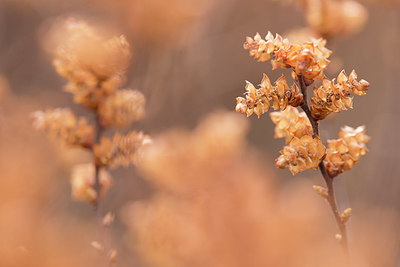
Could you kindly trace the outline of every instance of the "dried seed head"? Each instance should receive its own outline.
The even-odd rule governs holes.
[[[325,78],[322,81],[322,85],[319,87],[314,87],[314,96],[311,100],[312,103],[311,108],[311,113],[314,119],[319,120],[323,119],[331,113],[333,112],[337,113],[347,109],[348,108],[352,108],[353,104],[353,98],[351,95],[351,93],[358,95],[364,95],[366,90],[368,89],[369,83],[364,80],[357,82],[357,75],[354,69],[348,77],[345,73],[343,69],[337,77],[337,84],[334,83],[334,79],[332,80]]]
[[[143,118],[144,114],[145,98],[143,94],[138,91],[134,90],[125,89],[123,90],[119,90],[110,96],[107,97],[104,102],[101,103],[98,110],[101,120],[102,126],[114,126],[119,128],[123,128],[129,126],[132,122],[137,121]]]
[[[305,135],[312,135],[313,133],[312,127],[305,113],[303,112],[300,113],[296,108],[289,106],[285,110],[281,111],[273,112],[270,113],[270,117],[272,121],[276,124],[275,131],[275,138],[285,138],[287,145],[294,136],[300,138]]]
[[[130,51],[129,44],[124,36],[114,37],[107,40],[98,35],[95,30],[83,21],[78,21],[73,19],[69,19],[66,24],[67,34],[68,38],[58,47],[55,58],[53,63],[58,73],[69,80],[69,84],[66,87],[66,91],[71,92],[74,96],[75,102],[83,105],[91,109],[97,109],[98,105],[107,96],[111,94],[120,86],[124,79],[124,75],[131,56]]]
[[[275,38],[269,32],[265,39],[262,39],[258,33],[254,38],[247,37],[244,46],[245,50],[249,50],[250,56],[252,56],[259,61],[264,62],[268,60],[273,56],[271,63],[274,69],[279,68],[292,68],[297,75],[302,75],[307,86],[308,85],[312,84],[315,78],[321,78],[324,70],[329,62],[328,58],[332,52],[325,47],[326,41],[322,39],[317,40],[307,41],[302,44],[291,44],[288,39],[283,39],[278,33]]]
[[[68,145],[75,146],[79,146],[87,148],[92,146],[93,141],[94,127],[88,124],[88,121],[84,118],[77,118],[75,114],[68,108],[58,108],[56,109],[51,109],[44,111],[37,111],[32,113],[33,123],[33,127],[38,130],[47,131],[50,138],[57,138],[59,139]]]
[[[326,149],[322,143],[318,136],[313,138],[309,135],[305,135],[301,138],[293,137],[287,146],[284,147],[280,152],[282,155],[276,159],[276,163],[275,165],[279,168],[289,168],[293,175],[299,172],[309,169],[317,169],[319,164],[323,158],[325,154]]]
[[[360,31],[364,26],[368,16],[366,8],[356,1],[348,0],[343,1],[325,0],[308,0],[306,7],[306,16],[307,22],[312,29],[323,36],[333,37],[351,35]]]
[[[142,149],[147,145],[151,144],[151,140],[149,136],[144,134],[141,132],[132,131],[126,135],[121,135],[120,133],[116,133],[112,139],[107,138],[105,137],[101,139],[100,143],[94,146],[94,152],[96,160],[96,164],[102,166],[106,166],[112,168],[122,165],[123,166],[127,166],[131,164],[137,164],[141,157]]]
[[[348,126],[344,126],[339,133],[339,139],[332,140],[328,140],[328,145],[327,154],[325,159],[324,164],[327,170],[332,177],[334,177],[346,170],[352,169],[359,159],[368,152],[367,148],[365,144],[370,140],[370,137],[365,134],[365,126],[360,126],[355,129]]]
[[[270,109],[270,101],[272,101],[272,106],[275,110],[279,109],[284,110],[289,106],[299,106],[303,101],[303,96],[299,88],[294,83],[290,89],[287,84],[286,77],[282,75],[275,83],[275,86],[272,86],[268,77],[264,74],[258,89],[250,82],[246,81],[246,88],[245,98],[241,97],[236,98],[237,101],[235,110],[240,113],[246,113],[248,117],[254,113],[259,117]]]

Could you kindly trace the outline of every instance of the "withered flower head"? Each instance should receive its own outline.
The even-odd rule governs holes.
[[[309,135],[305,135],[301,138],[293,137],[289,144],[282,149],[279,153],[283,154],[276,159],[276,166],[281,169],[285,168],[289,168],[293,175],[299,172],[309,169],[317,169],[319,164],[324,156],[326,149],[322,143],[318,136],[313,138]]]
[[[293,84],[291,88],[287,85],[286,77],[283,75],[275,82],[275,86],[272,86],[268,77],[264,74],[259,88],[255,88],[250,82],[246,81],[246,88],[245,98],[241,97],[237,97],[236,111],[240,113],[246,113],[248,117],[254,113],[259,117],[270,109],[270,101],[273,101],[272,106],[274,110],[280,109],[285,110],[288,105],[296,107],[300,105],[303,101],[303,96],[296,84]]]
[[[73,146],[90,147],[93,142],[93,138],[94,130],[93,126],[89,125],[86,118],[77,118],[75,114],[68,108],[58,108],[56,109],[51,109],[44,111],[37,111],[32,114],[33,120],[33,125],[35,129],[40,130],[47,131],[51,138],[58,138],[62,141],[69,145]]]
[[[294,107],[289,106],[283,111],[271,112],[270,115],[271,120],[276,124],[275,131],[275,138],[285,138],[287,145],[291,141],[293,137],[301,138],[305,135],[312,135],[313,131],[312,127],[305,113],[304,112],[300,112]]]
[[[344,36],[354,34],[360,31],[364,26],[368,16],[366,8],[358,2],[350,0],[337,1],[333,0],[306,0],[306,16],[307,22],[311,28],[323,36],[331,37]]]
[[[131,54],[130,53],[129,44],[124,36],[114,37],[108,40],[103,38],[96,33],[94,29],[84,22],[71,19],[67,21],[66,27],[68,31],[68,38],[59,46],[53,63],[58,73],[69,80],[66,91],[73,93],[75,102],[82,104],[88,108],[95,109],[102,98],[110,94],[122,83],[125,71],[128,65]]]
[[[366,80],[357,81],[357,75],[354,70],[351,73],[348,78],[343,69],[338,76],[336,85],[334,79],[330,80],[326,78],[324,78],[320,87],[314,87],[314,96],[311,100],[312,102],[311,109],[311,113],[314,119],[319,120],[323,119],[331,113],[333,112],[337,113],[347,109],[348,108],[352,108],[353,104],[353,100],[352,93],[358,95],[364,95],[370,84]]]
[[[334,177],[346,170],[352,169],[355,164],[357,163],[361,156],[366,154],[368,152],[367,148],[365,144],[370,140],[370,137],[365,134],[365,126],[360,126],[355,129],[348,126],[344,126],[339,133],[339,139],[332,140],[328,140],[328,145],[327,154],[324,163],[330,175]]]
[[[306,84],[309,85],[313,83],[315,78],[322,78],[323,73],[329,62],[328,58],[332,52],[325,47],[326,41],[322,39],[307,41],[302,44],[291,44],[288,39],[283,39],[278,33],[275,38],[269,31],[264,40],[257,32],[254,38],[247,37],[243,47],[244,49],[249,50],[250,56],[252,56],[260,62],[264,62],[272,58],[271,63],[274,69],[279,68],[292,68],[296,75],[302,75]]]
[[[139,120],[143,118],[145,113],[144,108],[146,100],[144,96],[140,91],[134,90],[125,89],[123,90],[118,90],[112,95],[106,98],[104,102],[101,103],[98,110],[101,120],[102,125],[107,126],[113,126],[121,128],[128,126],[133,122]]]
[[[101,166],[106,166],[112,168],[122,165],[123,166],[127,166],[131,164],[137,164],[140,158],[143,148],[152,142],[149,136],[144,134],[141,132],[132,131],[126,135],[121,135],[120,133],[116,133],[112,139],[105,137],[102,138],[99,144],[94,145],[94,151],[96,163]]]
[[[72,193],[72,198],[78,201],[86,201],[91,203],[95,203],[97,198],[96,191],[94,187],[95,181],[95,165],[88,163],[90,164],[84,164],[76,165],[72,171],[71,178],[70,183],[71,181]],[[102,197],[110,187],[112,184],[112,179],[109,173],[103,168],[101,168],[99,174],[99,179],[101,187],[100,193],[100,197]]]

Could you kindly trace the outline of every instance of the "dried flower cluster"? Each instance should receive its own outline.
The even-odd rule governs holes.
[[[125,127],[136,121],[141,120],[144,116],[145,97],[138,91],[124,89],[118,91],[114,94],[106,98],[104,102],[100,105],[99,109],[99,113],[101,120],[101,124],[105,126],[113,126],[121,128]]]
[[[71,19],[67,22],[68,39],[58,47],[54,65],[58,73],[69,80],[65,90],[73,94],[75,102],[81,104],[90,109],[96,110],[101,102],[108,96],[114,93],[124,80],[124,74],[129,62],[131,56],[128,42],[124,36],[116,37],[106,40],[99,36],[94,29],[84,22]]]
[[[285,138],[287,145],[291,141],[293,137],[301,138],[305,135],[311,136],[313,133],[312,127],[308,119],[306,114],[303,112],[299,112],[295,107],[288,106],[284,111],[272,112],[270,113],[270,117],[272,121],[276,124],[275,131],[275,138]]]
[[[351,0],[336,1],[334,0],[304,0],[304,6],[306,13],[306,19],[309,26],[321,36],[328,37],[334,37],[350,35],[354,34],[360,31],[365,24],[368,16],[366,8],[358,2]]]
[[[363,80],[357,81],[357,75],[354,70],[347,76],[343,69],[338,76],[336,85],[333,80],[326,79],[325,77],[322,81],[322,85],[319,87],[314,87],[314,96],[311,100],[312,103],[311,108],[311,112],[312,116],[315,120],[319,120],[323,119],[331,113],[334,112],[336,113],[353,107],[353,98],[351,95],[352,93],[356,95],[365,95],[367,90],[370,85],[367,81]]]
[[[148,143],[149,137],[141,132],[132,131],[126,136],[118,133],[111,139],[107,137],[100,138],[101,132],[105,129],[110,127],[123,128],[144,117],[145,97],[139,91],[127,89],[118,90],[125,78],[124,74],[130,58],[129,44],[124,36],[111,38],[107,40],[98,35],[94,29],[84,22],[68,19],[66,26],[69,34],[67,39],[58,47],[54,64],[58,73],[68,79],[66,90],[74,95],[74,101],[93,111],[96,117],[96,127],[90,124],[86,118],[79,118],[68,108],[43,111],[38,111],[33,114],[35,128],[39,130],[47,130],[50,136],[59,138],[68,145],[76,145],[94,151],[94,163],[93,168],[115,167],[120,165],[127,166],[138,161],[139,151],[144,143]],[[95,184],[88,175],[80,174],[76,171],[72,174],[73,199],[92,201]],[[83,190],[81,185],[92,186],[92,191],[87,188]],[[78,168],[82,174],[83,168]]]
[[[270,101],[273,102],[272,106],[274,110],[280,109],[283,110],[289,105],[295,107],[300,105],[303,100],[303,96],[296,84],[293,84],[291,88],[288,87],[286,77],[282,75],[275,83],[275,86],[272,86],[268,77],[264,74],[260,87],[256,89],[250,82],[246,81],[246,89],[245,98],[241,97],[237,98],[236,110],[241,113],[246,113],[248,117],[254,113],[259,117],[270,109]]]
[[[259,117],[269,110],[271,99],[273,103],[273,108],[280,111],[271,113],[271,119],[276,124],[275,131],[275,138],[285,138],[286,146],[280,151],[281,155],[276,160],[276,168],[288,168],[293,175],[305,170],[319,168],[327,185],[327,189],[320,186],[314,186],[315,191],[326,199],[330,205],[340,231],[337,235],[345,250],[347,250],[347,240],[346,223],[350,217],[351,209],[347,209],[340,215],[337,206],[333,186],[333,178],[345,170],[350,170],[367,151],[365,144],[369,139],[365,134],[365,126],[354,129],[347,127],[343,128],[339,135],[340,139],[328,141],[329,150],[324,146],[319,137],[318,121],[324,119],[331,113],[336,113],[353,107],[353,95],[365,95],[370,84],[364,80],[357,81],[357,73],[353,70],[348,77],[342,69],[336,80],[331,80],[324,76],[324,72],[329,62],[328,58],[332,52],[325,47],[326,41],[322,39],[302,42],[302,44],[291,44],[288,39],[283,39],[278,33],[275,38],[269,31],[264,40],[257,32],[254,38],[247,37],[244,46],[254,58],[261,62],[271,59],[273,70],[279,68],[292,68],[292,77],[299,85],[294,84],[290,90],[287,84],[286,79],[283,75],[276,83],[275,87],[271,86],[269,79],[265,74],[259,88],[246,81],[246,89],[245,98],[237,97],[236,112],[245,113],[249,116],[254,112]],[[314,83],[317,79],[322,80],[322,85],[318,87],[314,86],[314,96],[311,100],[312,104],[308,106],[307,87]],[[299,105],[304,112],[299,113],[296,109]]]
[[[328,59],[331,54],[331,51],[325,47],[327,41],[321,39],[309,41],[302,44],[291,44],[288,39],[284,39],[277,33],[275,39],[269,31],[264,40],[258,32],[254,37],[255,38],[246,37],[246,41],[243,46],[245,50],[249,50],[250,56],[252,56],[260,62],[264,62],[270,59],[274,70],[278,68],[290,68],[294,71],[295,76],[302,75],[305,83],[308,85],[312,84],[316,78],[322,78],[323,72],[330,61]]]
[[[281,169],[285,168],[289,168],[293,175],[301,171],[309,169],[317,169],[319,164],[324,156],[326,149],[322,143],[318,136],[314,137],[314,138],[309,135],[305,135],[300,138],[294,136],[287,146],[285,146],[281,152],[282,155],[276,159],[276,166]]]
[[[69,109],[57,109],[45,111],[36,111],[33,115],[35,128],[39,130],[48,130],[50,137],[57,137],[69,145],[76,145],[91,151],[93,155],[93,162],[76,166],[72,171],[71,182],[73,199],[94,204],[98,214],[101,215],[100,200],[111,185],[113,180],[105,169],[120,166],[126,166],[137,163],[144,145],[150,143],[150,138],[141,132],[131,131],[126,135],[116,132],[112,138],[102,136],[104,130],[112,127],[117,128],[123,128],[144,117],[145,97],[138,91],[128,89],[118,90],[125,79],[125,73],[131,56],[129,44],[124,36],[116,37],[109,39],[102,38],[96,31],[84,22],[71,19],[67,22],[68,37],[58,48],[54,64],[58,73],[69,80],[65,90],[73,94],[75,103],[80,104],[93,112],[95,125],[91,125],[86,118],[79,118]],[[96,241],[92,242],[92,246],[100,252],[108,254],[107,263],[116,262],[117,252],[106,245],[107,239],[100,242]],[[101,221],[99,227],[104,227]]]
[[[365,133],[365,126],[360,126],[355,129],[348,126],[344,126],[339,133],[339,139],[332,140],[328,140],[328,145],[327,154],[324,163],[327,170],[332,177],[334,177],[346,170],[352,169],[354,165],[358,162],[362,155],[365,155],[368,151],[365,144],[371,139]]]
[[[310,85],[317,79],[322,79],[322,85],[314,88],[314,94],[310,113],[314,122],[323,119],[332,112],[339,112],[348,108],[352,108],[353,102],[352,94],[364,96],[369,86],[368,82],[364,80],[357,81],[357,76],[354,69],[348,77],[343,70],[339,74],[336,82],[325,77],[323,72],[328,64],[331,51],[325,48],[325,40],[321,39],[317,40],[307,41],[302,44],[291,44],[288,39],[283,39],[278,33],[275,38],[269,31],[264,40],[257,32],[254,38],[247,37],[243,48],[250,51],[250,55],[262,62],[271,59],[273,67],[292,68],[292,78],[300,85],[294,83],[290,89],[283,74],[272,87],[270,80],[265,73],[258,88],[246,80],[245,97],[237,97],[235,111],[249,115],[254,113],[259,117],[269,110],[272,100],[272,107],[276,110],[280,109],[281,111],[271,113],[271,119],[277,125],[275,129],[275,138],[285,137],[287,145],[281,152],[281,156],[276,161],[276,166],[280,168],[289,168],[293,174],[309,169],[317,168],[324,157],[326,149],[314,131],[309,118],[304,112],[300,113],[294,108],[300,106],[304,109],[307,101],[304,97],[304,92],[300,87]]]
[[[94,139],[94,127],[88,123],[86,118],[78,118],[70,109],[66,108],[58,108],[54,109],[50,109],[45,111],[37,111],[32,114],[34,121],[33,125],[35,129],[40,130],[46,130],[51,138],[58,138],[68,145],[75,146],[79,146],[87,148],[91,147],[93,143]]]
[[[100,142],[94,146],[94,150],[96,165],[101,166],[106,166],[112,168],[119,166],[127,166],[131,164],[136,164],[140,157],[141,151],[143,147],[152,142],[149,136],[144,134],[141,132],[132,131],[126,135],[122,135],[117,132],[112,139],[107,138],[103,137]]]

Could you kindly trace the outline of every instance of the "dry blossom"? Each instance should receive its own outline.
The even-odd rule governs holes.
[[[325,47],[326,43],[324,39],[314,39],[299,44],[291,43],[277,34],[275,38],[269,31],[264,40],[258,32],[253,38],[247,37],[243,48],[249,51],[250,55],[260,62],[271,61],[274,70],[278,68],[290,68],[295,84],[289,89],[286,79],[283,75],[278,80],[273,87],[265,74],[258,88],[246,81],[246,88],[245,97],[237,97],[236,111],[250,116],[254,112],[259,117],[270,109],[270,101],[273,101],[273,108],[278,111],[269,114],[275,125],[275,138],[285,138],[286,146],[280,151],[281,155],[276,160],[276,167],[281,168],[289,168],[293,175],[304,170],[319,168],[327,185],[328,189],[318,186],[314,186],[314,190],[328,201],[335,216],[340,232],[343,246],[347,251],[347,237],[345,224],[350,216],[350,212],[346,212],[346,219],[342,220],[339,214],[333,190],[333,178],[345,170],[350,170],[367,151],[365,144],[370,139],[365,134],[365,127],[361,126],[355,129],[347,126],[341,129],[338,140],[328,140],[328,149],[324,146],[319,137],[318,121],[326,118],[329,114],[343,111],[353,107],[353,95],[365,95],[370,84],[363,79],[358,80],[356,72],[352,71],[348,77],[342,69],[336,80],[327,78],[324,73],[329,62],[328,58],[331,54],[330,50]],[[307,96],[307,87],[320,80],[321,85],[313,89],[314,94],[309,107]],[[300,107],[304,112],[299,113],[295,107]]]
[[[130,131],[127,135],[117,132],[111,138],[103,136],[104,130],[111,128],[124,128],[144,117],[145,96],[138,91],[129,89],[120,89],[126,78],[125,73],[131,56],[129,43],[124,36],[104,38],[85,22],[69,19],[66,24],[67,32],[67,38],[61,42],[56,52],[54,63],[57,73],[69,80],[64,90],[73,94],[75,103],[82,105],[93,113],[93,119],[79,118],[68,108],[33,112],[33,124],[36,129],[47,131],[51,137],[56,137],[68,145],[80,146],[92,152],[94,162],[75,166],[71,176],[72,196],[74,200],[85,201],[94,204],[97,212],[100,227],[106,227],[101,215],[100,200],[112,184],[112,179],[106,169],[120,166],[125,166],[138,163],[143,146],[150,143],[150,137],[142,132]],[[105,239],[100,242],[93,242],[92,246],[96,249],[108,253],[108,262],[115,262],[117,258],[117,252],[108,248]],[[112,223],[112,219],[105,219],[108,227]],[[95,121],[94,126],[88,121]]]
[[[355,129],[347,126],[345,126],[340,130],[339,135],[339,139],[328,140],[328,145],[327,154],[324,163],[328,172],[332,177],[336,176],[346,170],[352,169],[354,165],[358,162],[362,155],[365,155],[368,151],[365,144],[370,140],[369,136],[365,135],[365,126],[360,126]]]
[[[149,143],[150,137],[140,132],[132,131],[126,135],[117,132],[113,138],[101,137],[101,133],[104,129],[112,127],[123,128],[144,117],[145,96],[137,90],[125,89],[119,89],[125,79],[125,73],[131,55],[128,42],[124,36],[106,39],[101,36],[85,22],[69,19],[66,24],[68,38],[59,45],[54,61],[54,65],[58,73],[69,80],[65,90],[73,94],[75,102],[84,106],[95,113],[96,125],[91,125],[87,118],[79,118],[68,108],[33,112],[34,127],[39,130],[46,130],[51,137],[57,137],[67,144],[80,146],[93,151],[94,155],[93,169],[98,168],[116,167],[120,165],[127,166],[138,161],[139,151],[144,143]],[[81,183],[75,182],[79,180],[77,176],[90,176],[88,175],[79,175],[74,171],[71,179],[74,199],[83,200],[89,200],[84,197],[77,197],[74,192],[81,192]],[[90,185],[95,193],[99,190],[93,182],[86,182],[86,185]],[[89,180],[93,178],[85,178]]]
[[[360,31],[367,21],[368,13],[365,7],[356,1],[350,0],[344,0],[340,1],[332,0],[304,0],[304,7],[306,15],[306,20],[310,28],[311,28],[321,36],[328,37],[334,37],[351,35]]]

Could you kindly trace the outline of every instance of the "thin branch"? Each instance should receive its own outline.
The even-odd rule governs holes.
[[[322,160],[318,166],[327,186],[328,193],[327,200],[335,217],[341,236],[341,240],[340,242],[347,256],[348,254],[348,241],[346,225],[342,220],[337,205],[333,183],[333,177],[330,176],[325,167]],[[310,111],[307,98],[307,87],[304,82],[303,75],[298,75],[297,77],[303,96],[303,102],[300,107],[303,109],[307,116],[312,126],[313,130],[313,137],[319,136],[318,121],[313,118]]]
[[[103,218],[101,198],[101,190],[100,173],[101,167],[96,164],[95,158],[93,159],[95,166],[95,179],[94,188],[96,193],[95,208],[99,233],[103,247],[104,247],[105,266],[111,266],[111,264],[107,257],[108,256],[109,246],[108,247],[106,228],[103,223]],[[95,127],[95,144],[99,143],[104,130],[101,124],[99,115],[96,112]],[[94,156],[93,146],[92,148],[93,158]]]

